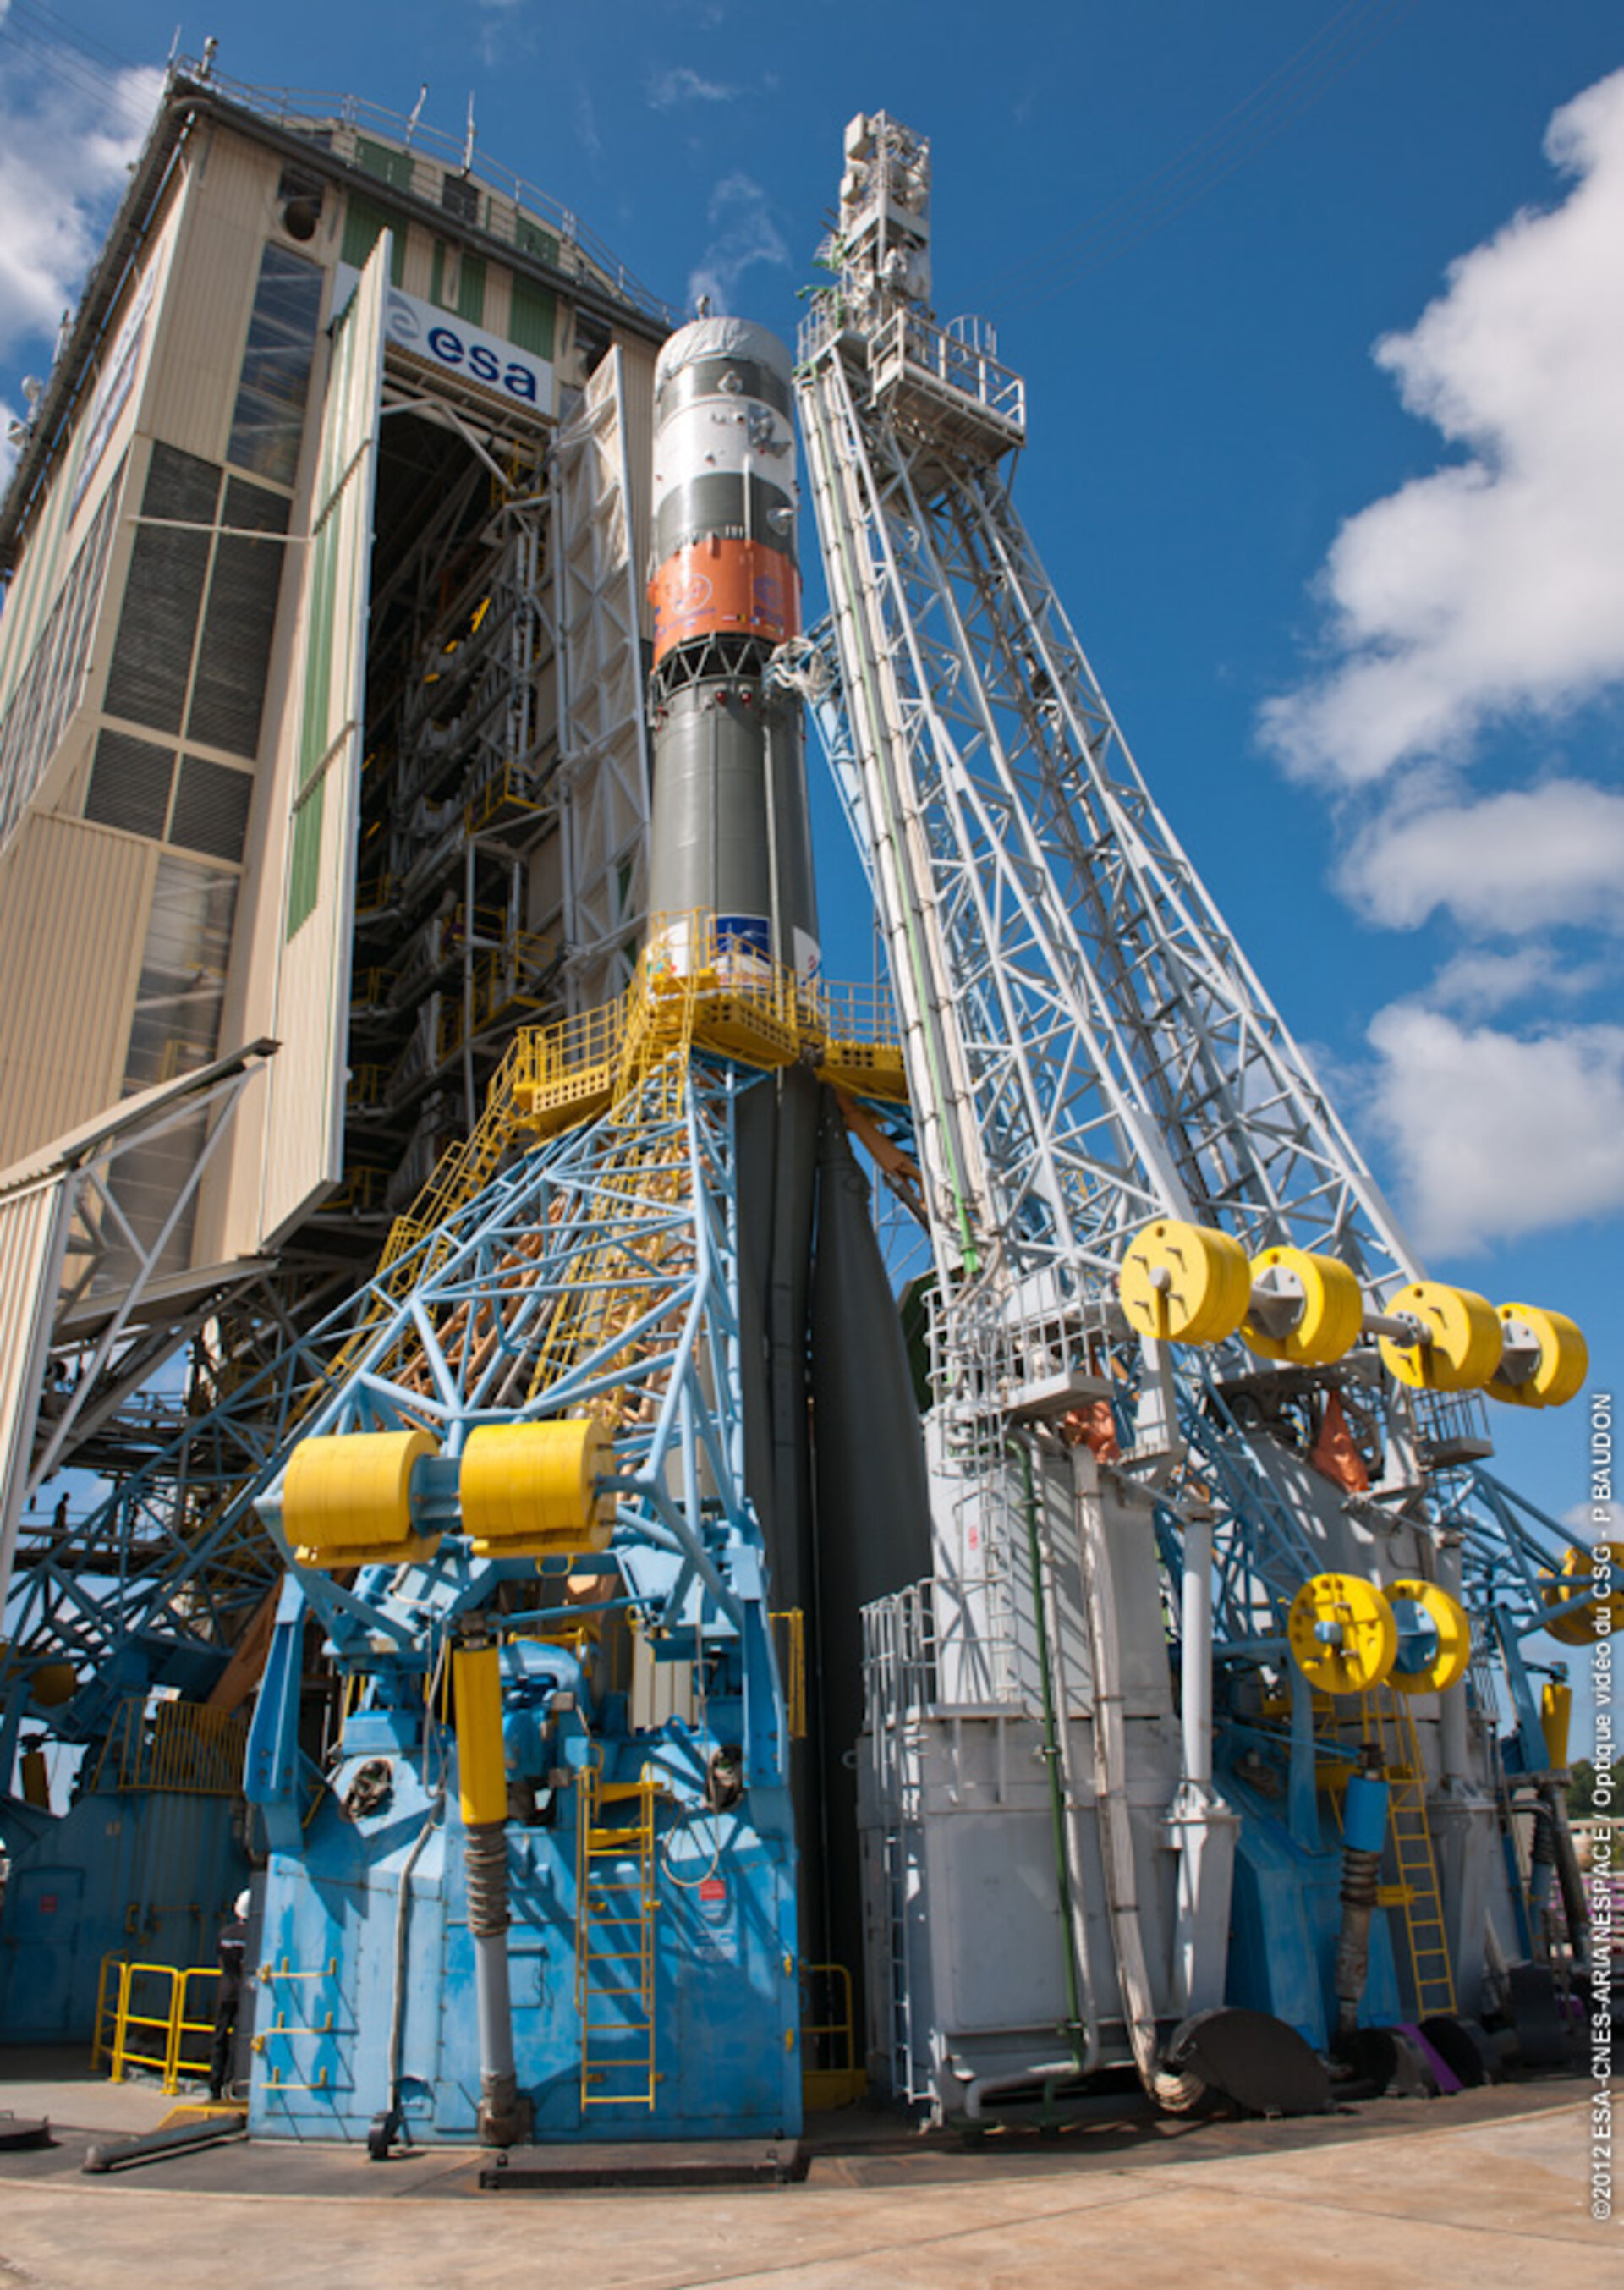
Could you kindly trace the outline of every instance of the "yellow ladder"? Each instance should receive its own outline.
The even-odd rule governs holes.
[[[596,1769],[586,1771],[581,1780],[577,1867],[577,2002],[581,2030],[581,2107],[655,2105],[655,1801],[658,1785],[652,1768],[646,1766],[636,1782],[604,1782]]]
[[[1400,1906],[1404,1918],[1417,2019],[1457,2010],[1452,1971],[1427,1806],[1427,1776],[1412,1718],[1405,1701],[1389,1688],[1364,1697],[1367,1734],[1380,1745],[1389,1787],[1388,1832],[1393,1844],[1396,1885],[1382,1887],[1378,1896],[1381,1904]]]

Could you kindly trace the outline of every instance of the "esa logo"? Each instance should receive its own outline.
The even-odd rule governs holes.
[[[500,391],[545,411],[543,378],[536,367],[515,353],[511,345],[449,321],[445,314],[423,304],[396,288],[387,294],[385,332],[404,348],[427,356],[447,368],[460,370],[488,388]]]

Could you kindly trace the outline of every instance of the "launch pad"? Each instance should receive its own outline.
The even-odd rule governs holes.
[[[1140,776],[1012,500],[1028,407],[988,327],[934,311],[928,143],[884,114],[857,118],[798,358],[747,320],[663,314],[595,249],[414,146],[236,95],[182,70],[130,197],[150,204],[150,252],[110,300],[129,395],[65,368],[5,507],[13,629],[106,611],[115,631],[59,741],[16,748],[8,865],[47,923],[59,878],[124,916],[133,1020],[74,1065],[147,1085],[119,1115],[51,1134],[41,1107],[0,1191],[0,1268],[22,1341],[3,1356],[7,1596],[0,1769],[12,1864],[1,1978],[12,2025],[183,2081],[211,2025],[214,1912],[249,1881],[241,2086],[255,2145],[346,2144],[353,2158],[636,2147],[669,2176],[698,2142],[741,2142],[749,2169],[788,2170],[805,2116],[861,2097],[980,2139],[1067,2125],[1121,2100],[1193,2127],[1223,2101],[1310,2120],[1352,2090],[1453,2093],[1568,2055],[1603,1980],[1564,1801],[1566,1685],[1549,1652],[1624,1622],[1620,1573],[1488,1474],[1490,1406],[1561,1406],[1584,1381],[1584,1339],[1561,1312],[1431,1281]],[[887,986],[860,993],[824,979],[802,747],[810,705],[872,887]],[[241,371],[207,421],[164,378],[224,266],[241,311]],[[856,1141],[912,1221],[916,1279],[895,1295]],[[831,613],[801,629],[797,414]],[[31,659],[12,653],[0,737],[39,722]],[[52,1801],[44,1739],[86,1752],[71,1806]],[[191,617],[153,625],[157,548]],[[89,1501],[35,1508],[73,1465],[100,1475]],[[217,156],[188,173],[181,123]]]

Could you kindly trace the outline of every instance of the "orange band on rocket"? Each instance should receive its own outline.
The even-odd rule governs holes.
[[[655,662],[674,647],[712,634],[748,635],[778,644],[798,632],[798,579],[788,557],[756,541],[711,535],[681,548],[657,570],[647,592],[655,614],[653,653]]]

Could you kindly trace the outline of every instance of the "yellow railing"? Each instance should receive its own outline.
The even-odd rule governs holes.
[[[769,1618],[778,1636],[775,1643],[780,1667],[780,1681],[785,1698],[788,1734],[791,1740],[801,1740],[806,1737],[806,1677],[804,1612],[799,1608],[772,1613]]]
[[[808,1053],[829,1081],[859,1095],[903,1101],[907,1095],[899,1028],[890,998],[883,990],[812,981],[719,931],[713,915],[653,915],[637,979],[615,1000],[546,1026],[519,1029],[488,1086],[484,1111],[469,1137],[450,1149],[413,1204],[392,1225],[380,1261],[382,1291],[370,1320],[429,1268],[420,1255],[389,1278],[390,1271],[488,1183],[516,1139],[550,1136],[604,1113],[640,1087],[652,1071],[692,1046],[712,1048],[748,1064],[782,1067]],[[371,1321],[357,1330],[332,1365],[336,1375],[365,1341]]]
[[[148,1719],[142,1696],[130,1696],[123,1704],[104,1744],[92,1784],[94,1788],[164,1790],[191,1796],[233,1797],[242,1794],[247,1720],[245,1715],[176,1701],[158,1702]]]
[[[164,2093],[173,2094],[182,2078],[200,2078],[210,2074],[214,2017],[212,2003],[208,2018],[198,2017],[193,1999],[195,1983],[220,1981],[218,1966],[185,1967],[131,1962],[114,1955],[101,1959],[92,2069],[108,2060],[111,2080],[122,2082],[132,2066],[157,2072]],[[188,2038],[209,2038],[188,2056]]]
[[[867,2094],[867,2073],[857,2062],[852,1980],[848,1969],[840,1964],[800,1964],[802,2010],[803,2102],[809,2112],[854,2104]]]

